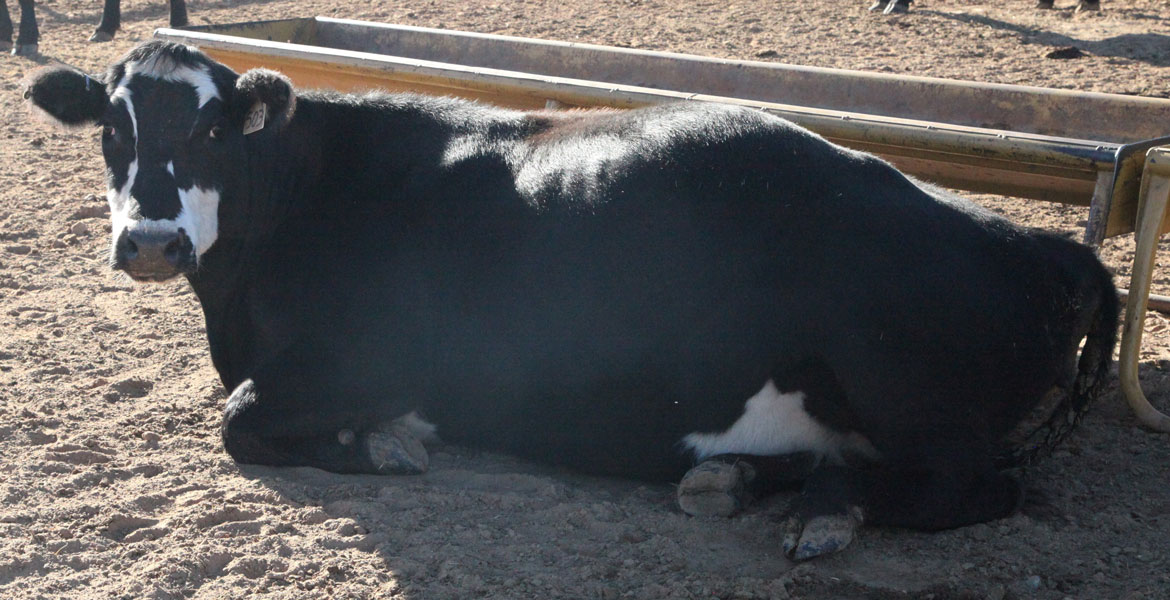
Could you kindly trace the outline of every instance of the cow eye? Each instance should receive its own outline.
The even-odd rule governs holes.
[[[215,140],[222,140],[224,130],[223,126],[219,125],[213,125],[209,131],[209,135],[210,139]]]
[[[105,125],[102,130],[102,135],[103,139],[111,139],[115,136],[116,131],[114,127],[110,125]]]

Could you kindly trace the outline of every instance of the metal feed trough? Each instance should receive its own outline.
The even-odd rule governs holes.
[[[670,101],[715,101],[756,107],[796,122],[839,144],[879,154],[909,174],[943,185],[967,190],[1090,206],[1086,242],[1098,244],[1106,237],[1136,231],[1137,250],[1132,272],[1120,353],[1120,374],[1124,395],[1144,426],[1170,433],[1170,418],[1149,405],[1138,383],[1137,363],[1158,237],[1170,229],[1167,209],[1170,189],[1170,100],[729,60],[677,54],[316,17],[156,31],[158,38],[194,45],[238,71],[261,66],[281,71],[302,87],[353,90],[384,89],[466,97],[518,108],[601,106],[628,108]]]

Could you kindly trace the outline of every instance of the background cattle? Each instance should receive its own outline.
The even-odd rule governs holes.
[[[870,11],[879,12],[886,14],[895,14],[908,12],[912,0],[876,0],[869,8]],[[1087,11],[1096,11],[1100,10],[1100,5],[1099,0],[1079,0],[1075,10],[1076,12]],[[1054,9],[1054,0],[1037,0],[1036,8],[1043,9]]]
[[[6,0],[0,0],[0,51],[12,50],[13,54],[27,56],[38,54],[39,32],[35,12],[35,0],[17,0],[22,14],[15,44],[13,47],[13,27]],[[104,0],[102,17],[96,29],[89,39],[94,42],[105,42],[113,38],[121,23],[121,0]],[[185,0],[169,0],[170,18],[170,26],[175,27],[187,26],[188,22]]]
[[[802,486],[783,544],[799,560],[842,549],[863,522],[926,529],[948,528],[1006,516],[1020,504],[1021,486],[997,468],[1007,435],[1038,407],[1060,424],[1082,412],[1105,384],[1116,330],[1117,300],[1110,277],[1090,250],[1057,235],[1024,229],[944,192],[912,180],[870,155],[849,151],[764,112],[713,104],[686,103],[619,112],[524,113],[457,100],[410,95],[299,93],[279,74],[258,69],[240,76],[191,48],[153,42],[137,48],[98,78],[58,67],[35,76],[26,96],[62,124],[99,123],[109,182],[113,266],[144,282],[186,275],[202,305],[214,364],[230,394],[221,431],[227,451],[240,463],[310,466],[343,473],[414,473],[426,468],[425,442],[433,436],[607,475],[683,480],[680,497],[690,513],[727,514],[758,493],[797,483]]]

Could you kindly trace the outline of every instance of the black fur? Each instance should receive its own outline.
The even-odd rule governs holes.
[[[51,67],[36,71],[30,77],[25,86],[24,97],[62,123],[71,126],[75,126],[94,123],[107,111],[108,98],[104,83],[98,78],[65,67]]]

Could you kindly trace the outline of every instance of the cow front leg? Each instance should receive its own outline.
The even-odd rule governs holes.
[[[701,517],[728,517],[738,512],[755,500],[784,489],[797,486],[811,475],[820,458],[812,452],[799,452],[787,455],[767,456],[736,454],[723,454],[709,457],[688,471],[681,480],[677,492],[677,497],[680,508],[689,515]]]
[[[7,0],[0,0],[0,51],[7,52],[12,48],[13,27],[6,1]]]
[[[964,463],[935,465],[880,466],[871,468],[827,467],[818,469],[806,483],[799,497],[794,501],[784,525],[783,547],[787,555],[795,560],[803,560],[842,550],[851,543],[859,526],[863,523],[930,531],[954,528],[1006,517],[1016,511],[1022,503],[1022,488],[1014,479],[993,469],[989,459],[981,464]]]
[[[12,49],[12,54],[22,56],[36,56],[39,51],[39,31],[35,13],[35,5],[33,0],[18,0],[21,12],[21,17],[15,45]]]
[[[103,10],[100,22],[88,41],[93,42],[108,42],[112,40],[120,27],[120,0],[105,0],[103,4]]]
[[[337,473],[414,474],[425,472],[430,464],[423,442],[428,436],[427,426],[412,413],[389,423],[369,425],[369,416],[331,410],[329,399],[321,396],[315,401],[297,401],[306,396],[274,386],[268,389],[251,379],[243,382],[232,392],[226,404],[221,434],[227,452],[239,463],[275,466],[309,466]]]

